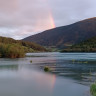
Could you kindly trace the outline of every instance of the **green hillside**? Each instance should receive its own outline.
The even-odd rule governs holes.
[[[0,57],[16,58],[24,57],[25,55],[25,53],[30,52],[43,52],[47,50],[43,47],[37,44],[31,42],[27,42],[19,40],[15,40],[11,38],[1,37],[0,38]]]
[[[89,39],[78,44],[76,44],[70,47],[63,50],[61,51],[64,52],[96,52],[96,37],[92,37],[94,38]]]

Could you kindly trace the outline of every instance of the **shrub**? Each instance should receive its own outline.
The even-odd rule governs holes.
[[[50,68],[46,66],[45,65],[44,70],[45,72],[49,72],[50,70]]]
[[[30,60],[30,63],[32,63],[32,60]]]
[[[1,57],[5,58],[3,57],[12,58],[17,58],[24,57],[25,56],[25,52],[23,47],[21,45],[15,44],[0,44],[0,49]]]
[[[93,83],[91,86],[90,91],[92,96],[96,96],[96,83]]]

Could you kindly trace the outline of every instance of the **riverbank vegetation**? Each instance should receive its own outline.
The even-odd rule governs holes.
[[[12,58],[18,58],[26,56],[25,55],[25,53],[30,52],[42,52],[47,51],[45,48],[37,44],[29,42],[22,41],[20,40],[16,40],[12,39],[12,38],[0,37],[0,57],[5,58],[3,57]]]
[[[26,56],[25,55],[24,47],[19,45],[20,44],[2,44],[1,42],[0,47],[0,57],[4,58],[2,57],[13,58],[18,58]]]
[[[30,51],[34,52],[32,51],[36,52],[35,51],[37,52],[38,51],[42,52],[40,51],[46,51],[46,49],[40,45],[37,44],[32,42],[28,42],[20,40],[15,40],[11,38],[1,37],[0,38],[0,43],[7,44],[18,44],[25,47],[28,47],[24,49],[28,52]]]
[[[92,37],[94,38],[89,39],[78,44],[76,44],[72,46],[62,50],[61,52],[96,52],[96,37]]]
[[[51,69],[47,66],[45,66],[44,69],[45,72],[49,72],[50,70]]]
[[[95,83],[91,85],[90,91],[92,96],[96,96],[96,83]]]

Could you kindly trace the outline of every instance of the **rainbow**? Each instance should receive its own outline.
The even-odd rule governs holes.
[[[35,22],[33,31],[36,32],[40,32],[48,29],[52,29],[56,27],[55,24],[54,18],[52,12],[48,3],[48,0],[42,0],[47,3],[45,4],[48,4],[47,8],[48,6],[48,10],[45,11],[48,11],[46,15],[47,15],[46,18],[47,16],[46,20],[44,19],[43,21],[43,18],[40,18],[42,17],[38,15],[37,21]]]
[[[51,12],[49,12],[49,14],[50,26],[51,28],[55,28],[55,24],[54,19]]]
[[[51,28],[55,28],[56,27],[55,24],[54,19],[52,13],[52,12],[48,3],[48,0],[44,0],[48,5],[49,10],[49,14],[50,26]]]

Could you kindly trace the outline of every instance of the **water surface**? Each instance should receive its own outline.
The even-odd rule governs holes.
[[[90,84],[96,80],[96,53],[61,53],[55,52],[53,53],[29,53],[27,55],[26,53],[27,57],[18,59],[7,59],[1,58],[0,61],[0,96],[90,96],[89,94],[89,90]],[[45,73],[43,70],[45,66],[48,66],[50,68],[51,72],[49,73]],[[30,63],[30,60],[32,60],[32,63]]]

